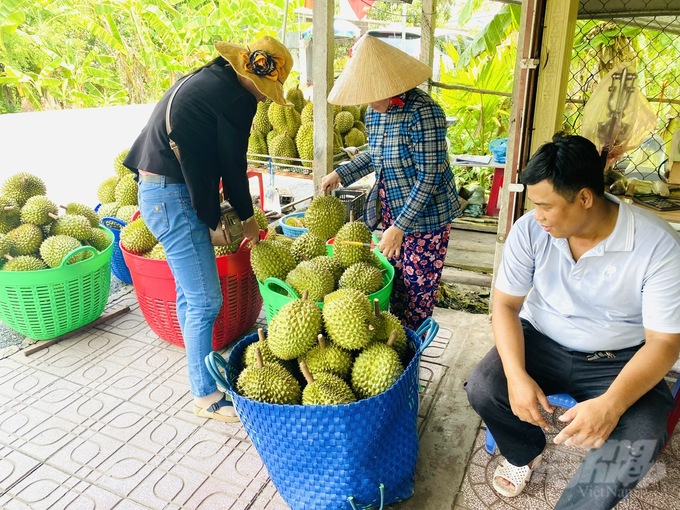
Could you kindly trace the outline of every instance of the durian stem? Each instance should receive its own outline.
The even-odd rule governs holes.
[[[350,222],[354,222],[354,211],[352,210],[350,210]]]
[[[255,349],[256,357],[257,367],[261,369],[264,365],[261,352],[258,346]]]
[[[60,217],[59,216],[54,214],[55,213],[48,213],[48,216],[53,219],[56,220]]]
[[[5,254],[4,257],[8,260],[13,260],[14,256],[13,258],[10,254]]]
[[[61,205],[59,207],[65,210],[67,210],[67,206]]]
[[[263,328],[258,328],[257,332],[259,341],[262,341],[262,343],[265,339],[264,332]]]
[[[4,211],[9,211],[13,210],[17,208],[17,206],[6,206],[2,209],[4,209]]]
[[[306,362],[302,361],[300,363],[300,368],[303,375],[308,384],[312,384],[314,381],[314,379],[311,373],[308,368]]]
[[[318,338],[320,349],[325,349],[326,347],[326,343],[324,338],[322,334],[320,334],[319,333]]]
[[[304,301],[308,299],[309,292],[310,291],[307,290],[303,291],[302,298],[300,298]]]
[[[394,342],[396,339],[398,333],[397,329],[393,330],[387,342],[387,346],[392,347],[393,347]]]
[[[368,330],[370,331],[374,331],[375,329],[373,325],[371,324],[368,325]]]
[[[376,317],[379,317],[381,313],[380,310],[380,305],[379,300],[378,298],[374,298],[373,304],[374,306],[374,313]]]
[[[384,269],[382,269],[381,272],[383,275],[387,273],[388,271],[388,269],[386,268]]]

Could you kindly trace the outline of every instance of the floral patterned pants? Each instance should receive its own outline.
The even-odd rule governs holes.
[[[428,232],[408,234],[404,236],[400,256],[390,261],[396,270],[390,302],[391,310],[402,322],[406,327],[416,330],[422,323],[426,319],[432,315],[449,242],[450,224]],[[381,205],[383,232],[393,224],[393,219],[386,196],[384,182],[381,178],[379,185],[379,193]]]

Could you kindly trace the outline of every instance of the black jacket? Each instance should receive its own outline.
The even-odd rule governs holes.
[[[140,169],[156,174],[185,179],[190,194],[192,205],[200,219],[213,229],[217,226],[220,212],[219,185],[221,178],[225,194],[241,219],[246,219],[253,215],[253,207],[248,184],[246,155],[249,135],[257,104],[254,95],[241,86],[236,77],[236,73],[231,67],[215,64],[198,71],[181,87],[173,99],[170,118],[172,129],[170,136],[178,145],[182,159],[181,166],[170,147],[165,122],[165,116],[168,100],[179,82],[169,89],[157,104],[146,126],[132,146],[123,164],[135,173]]]

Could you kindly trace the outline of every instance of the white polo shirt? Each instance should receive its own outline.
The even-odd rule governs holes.
[[[520,314],[539,331],[567,348],[586,352],[622,349],[638,345],[645,340],[644,329],[667,333],[680,333],[680,237],[668,224],[650,211],[622,202],[612,195],[606,194],[606,198],[620,205],[616,225],[610,236],[582,255],[578,262],[574,262],[567,240],[554,238],[534,220],[534,210],[526,214],[513,225],[504,247],[502,260],[495,286],[500,291],[515,296],[527,296]]]

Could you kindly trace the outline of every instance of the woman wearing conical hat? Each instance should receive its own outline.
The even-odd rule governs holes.
[[[442,108],[426,93],[416,87],[431,76],[431,69],[418,60],[374,37],[364,36],[356,46],[352,57],[330,93],[327,101],[336,105],[356,105],[368,103],[365,121],[368,136],[369,150],[325,177],[322,182],[322,190],[335,189],[340,185],[347,186],[371,172],[376,173],[376,183],[368,197],[365,210],[365,221],[371,228],[378,223],[377,213],[382,215],[383,235],[378,248],[396,268],[390,309],[409,327],[415,329],[432,314],[448,244],[451,221],[461,215],[454,177],[448,162],[446,140],[446,120]]]
[[[282,105],[293,106],[284,99],[283,84],[292,68],[293,60],[285,46],[272,37],[266,36],[252,42],[246,48],[226,42],[217,42],[215,46],[220,56],[180,80],[167,91],[156,106],[146,126],[133,144],[123,164],[139,176],[139,208],[146,225],[163,246],[177,288],[177,316],[185,345],[191,394],[194,398],[194,414],[227,422],[239,421],[232,403],[217,387],[203,360],[212,350],[213,326],[222,304],[222,294],[209,228],[216,229],[220,215],[219,185],[221,180],[226,195],[242,221],[244,236],[257,242],[259,233],[248,185],[246,155],[251,125],[259,102],[269,98]]]

